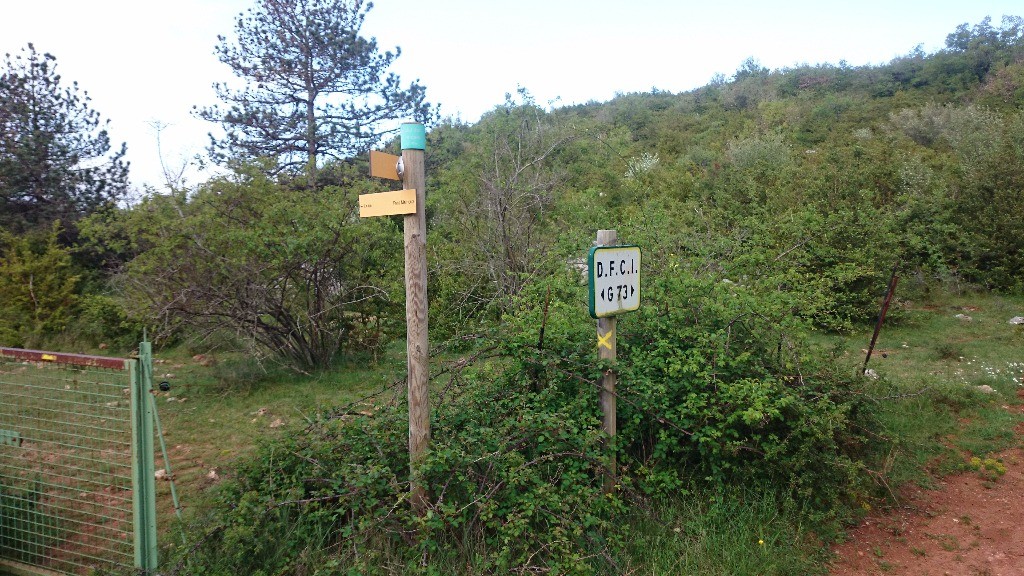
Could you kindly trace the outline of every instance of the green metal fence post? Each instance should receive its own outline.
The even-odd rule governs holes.
[[[131,393],[132,435],[133,507],[135,566],[147,574],[156,569],[158,564],[155,493],[154,438],[152,404],[149,400],[152,390],[152,350],[150,341],[142,341],[139,346],[138,358],[129,365],[132,380]]]

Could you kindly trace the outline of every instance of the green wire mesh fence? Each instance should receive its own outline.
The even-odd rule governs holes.
[[[141,569],[146,573],[156,567],[156,555],[151,386],[151,353],[148,343],[142,343],[138,360],[0,348],[0,570],[45,574],[126,573]]]

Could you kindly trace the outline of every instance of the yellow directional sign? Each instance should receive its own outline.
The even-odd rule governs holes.
[[[359,201],[360,217],[370,217],[416,213],[417,208],[416,201],[416,190],[402,190],[398,191],[359,195]]]
[[[401,179],[397,171],[397,167],[400,157],[395,155],[377,151],[370,151],[369,157],[370,159],[370,175],[374,177],[379,177],[396,181]]]

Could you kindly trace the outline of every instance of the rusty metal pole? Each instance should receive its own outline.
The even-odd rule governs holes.
[[[898,274],[897,276],[898,263],[893,269],[889,284],[888,290],[879,314],[862,369],[861,375],[866,374],[868,364],[872,355],[874,349],[892,299],[898,282]]]

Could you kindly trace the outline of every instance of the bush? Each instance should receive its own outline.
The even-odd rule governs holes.
[[[9,346],[38,347],[47,339],[64,331],[75,311],[79,278],[72,264],[70,250],[58,244],[59,223],[55,223],[48,232],[14,236],[0,230],[0,303],[0,344]]]
[[[812,509],[826,510],[862,487],[862,466],[858,461],[871,447],[858,430],[871,428],[872,413],[855,380],[838,375],[806,358],[802,338],[808,323],[792,313],[787,299],[760,296],[743,286],[680,274],[651,274],[644,281],[644,306],[618,322],[618,444],[624,465],[648,494],[670,496],[694,482],[718,487],[755,482],[771,483]],[[550,306],[546,323],[541,317],[540,307],[521,314],[521,337],[508,339],[509,355],[523,363],[520,370],[529,374],[530,365],[541,365],[546,386],[570,387],[563,393],[596,397],[596,383],[606,366],[594,361],[592,324],[564,302]],[[541,324],[546,324],[545,348],[542,352],[533,347]],[[571,387],[565,375],[576,374],[591,387]],[[552,290],[552,300],[568,292]],[[536,301],[538,293],[526,295]]]
[[[238,480],[220,495],[221,505],[212,520],[218,527],[184,564],[195,574],[276,574],[283,571],[331,574],[549,572],[563,574],[613,573],[630,537],[625,504],[684,495],[697,486],[719,493],[727,486],[775,486],[782,500],[818,515],[861,492],[862,468],[856,458],[871,447],[854,430],[871,427],[869,413],[852,383],[805,362],[796,333],[805,323],[784,311],[787,304],[761,300],[741,287],[675,275],[656,276],[646,284],[645,308],[621,320],[617,493],[604,493],[611,455],[600,427],[596,382],[609,365],[594,362],[593,320],[587,319],[576,271],[568,270],[526,287],[491,344],[477,351],[478,363],[454,362],[451,378],[434,404],[431,447],[417,471],[419,482],[428,489],[430,504],[424,516],[413,514],[408,503],[407,414],[401,403],[376,407],[372,414],[342,408],[324,415],[304,430],[268,443],[239,469]]]
[[[541,570],[556,573],[589,574],[611,558],[623,538],[611,522],[622,501],[602,491],[607,459],[597,424],[594,398],[553,388],[534,394],[518,376],[484,373],[470,376],[446,389],[445,402],[435,410],[432,446],[417,474],[429,491],[431,503],[425,517],[412,514],[407,501],[410,486],[406,446],[407,416],[401,406],[390,406],[371,416],[340,411],[325,415],[303,431],[266,445],[238,470],[238,480],[221,494],[218,527],[192,558],[183,560],[190,574],[277,574],[283,571],[312,570],[335,574],[450,573],[469,564],[476,573],[506,573]]]
[[[111,241],[131,237],[133,257],[125,269],[125,293],[135,312],[163,328],[157,338],[175,330],[201,336],[226,331],[257,349],[274,354],[299,370],[325,369],[344,347],[379,350],[398,330],[396,323],[400,290],[401,236],[392,220],[384,218],[359,220],[357,194],[373,187],[350,166],[337,167],[339,178],[348,175],[345,187],[330,186],[320,190],[294,189],[265,177],[257,168],[249,165],[231,177],[215,178],[190,194],[151,195],[109,222],[97,222],[93,233]]]
[[[51,544],[58,539],[61,533],[57,517],[47,514],[39,508],[39,503],[44,494],[41,482],[37,479],[34,486],[30,489],[19,490],[0,485],[0,550],[4,551],[5,557],[21,562],[38,563],[43,561]]]
[[[80,296],[76,314],[68,329],[68,335],[78,343],[87,343],[94,346],[104,343],[117,350],[131,350],[142,337],[144,327],[141,321],[131,318],[119,299],[110,295],[99,293],[87,293]]]

